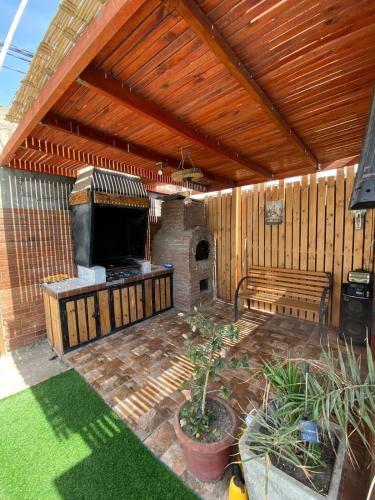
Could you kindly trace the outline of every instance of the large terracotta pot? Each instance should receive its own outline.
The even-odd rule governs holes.
[[[179,419],[180,410],[186,403],[181,404],[176,414],[173,422],[175,431],[178,439],[183,449],[186,463],[188,468],[197,479],[204,481],[210,481],[218,479],[222,476],[229,461],[233,445],[236,439],[236,435],[238,430],[238,420],[236,415],[232,408],[226,401],[219,397],[213,395],[208,397],[217,401],[225,407],[230,415],[232,420],[232,424],[230,429],[228,429],[228,434],[221,441],[210,443],[203,443],[192,439],[184,433],[180,426]]]

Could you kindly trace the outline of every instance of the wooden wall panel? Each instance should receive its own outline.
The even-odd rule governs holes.
[[[256,185],[249,189],[222,193],[207,198],[208,224],[215,237],[217,248],[216,265],[217,292],[218,298],[228,301],[232,301],[238,274],[246,274],[248,268],[253,265],[278,267],[298,270],[321,271],[331,272],[333,276],[333,295],[331,315],[331,323],[338,327],[340,302],[341,284],[346,281],[348,272],[352,269],[362,268],[374,271],[374,248],[375,210],[367,210],[363,229],[354,230],[353,215],[348,206],[355,175],[353,166],[337,171],[336,176],[323,177],[317,178],[317,174],[302,177],[299,181],[286,183],[280,182],[278,186],[273,183]],[[273,226],[264,225],[264,206],[266,201],[284,199],[284,224]],[[317,320],[314,314],[300,311],[283,309],[279,311],[312,320]],[[264,310],[273,311],[269,304],[251,304]]]

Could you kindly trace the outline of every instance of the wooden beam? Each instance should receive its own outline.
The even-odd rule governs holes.
[[[287,171],[282,172],[275,174],[273,180],[281,180],[290,178],[294,177],[298,177],[316,173],[315,167],[310,166],[302,167]],[[256,177],[254,176],[250,178],[246,178],[236,182],[236,186],[238,187],[255,184],[263,183],[264,181],[260,176]],[[332,168],[332,165],[328,165],[324,168],[321,168],[320,171],[328,170]],[[340,166],[336,168],[341,168]]]
[[[0,157],[0,164],[6,165],[10,162],[18,146],[22,143],[44,116],[64,93],[79,74],[96,55],[140,8],[147,5],[148,0],[108,0],[91,23],[81,35],[75,44],[61,62],[52,76],[48,81],[23,117],[20,123],[4,148]]]
[[[263,111],[273,122],[279,130],[288,140],[292,144],[303,154],[311,165],[317,170],[319,166],[318,160],[277,109],[241,61],[218,30],[202,10],[195,0],[170,0],[171,5],[178,13],[201,38],[238,82],[247,92],[252,99],[260,106]]]
[[[66,119],[50,112],[41,120],[41,124],[57,131],[65,133],[78,139],[81,139],[117,150],[127,154],[131,154],[155,163],[162,162],[168,166],[178,168],[178,162],[174,159],[166,157],[148,148],[118,138],[107,134],[91,127],[82,124],[74,120]]]
[[[271,172],[252,161],[244,157],[237,152],[220,143],[220,141],[203,134],[194,127],[181,120],[133,91],[121,82],[103,73],[92,66],[88,66],[81,74],[77,81],[84,86],[93,90],[97,93],[106,97],[117,103],[126,107],[142,115],[148,119],[170,130],[171,131],[207,148],[224,157],[241,165],[251,171],[260,175],[266,179],[272,178]]]
[[[76,177],[76,171],[63,166],[56,166],[50,165],[44,162],[39,162],[37,163],[31,160],[27,160],[23,159],[13,158],[5,167],[41,173],[56,175],[62,175],[68,177]]]
[[[125,141],[117,137],[112,136],[98,130],[75,121],[66,119],[50,112],[41,120],[41,124],[55,130],[65,133],[78,139],[83,139],[89,142],[94,143],[120,151],[128,155],[130,154],[155,163],[162,162],[173,171],[177,170],[179,166],[179,161],[172,157],[168,157],[148,148],[129,141]],[[202,169],[204,173],[205,178],[211,181],[225,186],[232,187],[236,184],[234,181],[226,177],[211,173]]]
[[[98,155],[84,152],[65,146],[56,144],[33,137],[29,137],[20,145],[20,149],[36,151],[47,156],[74,162],[76,163],[77,167],[53,167],[55,168],[76,169],[83,166],[91,165],[97,167],[105,168],[138,176],[149,181],[153,181],[168,184],[173,184],[181,186],[186,185],[186,183],[177,183],[171,179],[168,175],[159,176],[156,172],[144,168],[132,166],[120,161],[114,160]],[[207,187],[193,182],[189,185],[195,185],[194,189],[198,191],[205,191]],[[34,165],[38,163],[38,161],[33,160]]]

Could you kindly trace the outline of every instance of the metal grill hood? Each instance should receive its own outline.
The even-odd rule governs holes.
[[[144,186],[139,178],[137,177],[122,173],[96,167],[88,167],[81,170],[73,187],[72,194],[84,191],[88,191],[122,195],[129,197],[144,198],[148,198],[148,196]]]

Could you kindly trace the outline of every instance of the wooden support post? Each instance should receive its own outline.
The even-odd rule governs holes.
[[[233,303],[235,290],[238,282],[241,276],[241,258],[242,254],[241,243],[241,194],[242,196],[241,188],[232,189],[231,200],[231,229],[230,252],[231,252],[230,259],[231,260],[230,265],[231,272],[230,273],[230,299]]]

